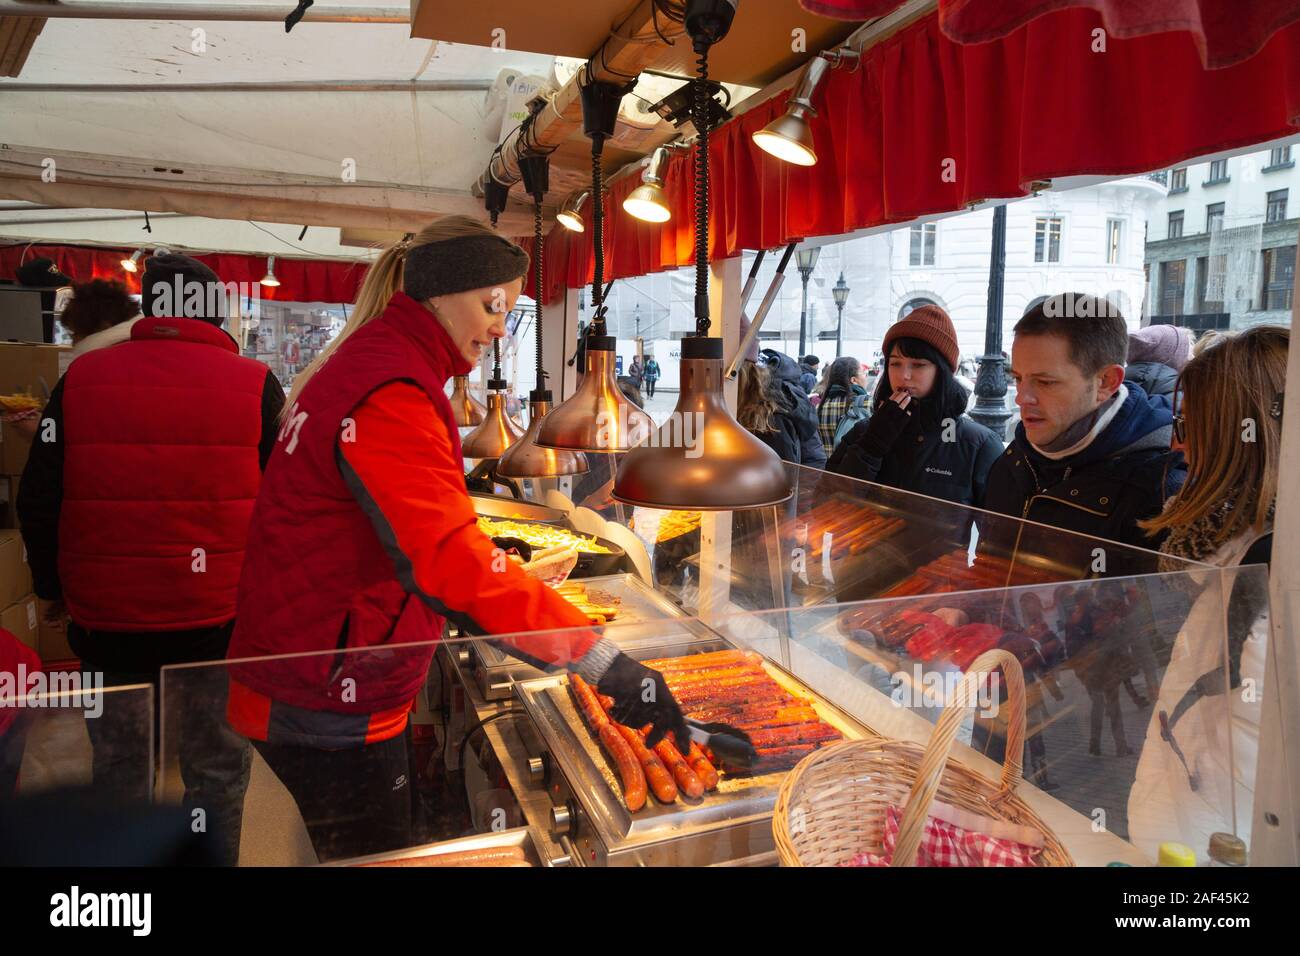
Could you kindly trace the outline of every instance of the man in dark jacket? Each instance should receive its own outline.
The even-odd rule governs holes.
[[[1105,299],[1069,293],[1049,298],[1022,317],[1015,327],[1011,365],[1021,417],[1014,439],[989,473],[985,505],[989,510],[1140,547],[1155,548],[1160,539],[1148,537],[1136,524],[1159,513],[1167,497],[1180,488],[1187,471],[1180,452],[1171,452],[1172,412],[1168,399],[1148,396],[1139,385],[1123,383],[1128,335],[1124,317]]]
[[[803,357],[799,364],[799,384],[805,395],[810,395],[817,385],[819,360],[816,355],[808,354]]]
[[[800,367],[790,356],[768,349],[760,351],[760,359],[768,368],[772,380],[784,401],[784,412],[790,421],[799,445],[799,463],[807,467],[824,468],[826,464],[826,453],[819,434],[816,410],[809,401],[808,392],[802,388]]]
[[[269,368],[239,355],[237,343],[221,328],[226,290],[212,270],[192,258],[168,254],[147,259],[142,285],[142,312],[128,341],[79,355],[53,391],[27,463],[17,504],[37,595],[52,602],[48,618],[68,616],[68,640],[88,671],[104,673],[104,685],[153,684],[155,709],[159,702],[160,668],[173,663],[224,660],[234,623],[237,589],[254,501],[278,431],[284,393]],[[237,861],[243,798],[251,759],[247,743],[225,723],[226,675],[224,666],[174,671],[166,689],[180,769],[197,831],[216,835],[213,850],[231,865]],[[93,749],[93,785],[110,797],[147,801],[152,785],[150,714],[129,706],[132,694],[111,695],[102,715],[86,722]]]

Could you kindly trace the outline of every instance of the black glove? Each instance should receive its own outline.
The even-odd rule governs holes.
[[[689,748],[689,736],[681,710],[667,686],[662,674],[645,666],[623,653],[618,653],[597,685],[598,692],[615,700],[609,714],[614,721],[637,730],[648,724],[653,725],[645,740],[648,747],[653,747],[671,730],[680,749]]]
[[[890,450],[911,420],[911,412],[903,408],[891,398],[884,401],[871,417],[857,443],[864,453],[876,457],[883,457]]]

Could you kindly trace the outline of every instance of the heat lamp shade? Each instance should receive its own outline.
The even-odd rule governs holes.
[[[671,210],[666,196],[662,187],[654,183],[644,183],[627,196],[623,202],[624,210],[639,220],[658,223],[668,221],[671,217]]]
[[[583,473],[590,469],[585,455],[579,452],[544,447],[535,443],[542,423],[551,410],[551,402],[531,401],[530,406],[530,422],[522,438],[514,444],[501,455],[496,471],[498,475],[514,478],[530,478],[553,477]]]
[[[653,420],[624,396],[616,381],[614,367],[614,340],[610,337],[592,336],[587,339],[586,358],[587,370],[576,392],[544,417],[538,433],[537,443],[545,447],[587,452],[620,452],[628,450],[654,431]]]
[[[740,510],[770,506],[789,499],[793,490],[784,463],[772,449],[738,423],[727,408],[722,393],[723,364],[719,347],[717,357],[681,359],[681,390],[677,406],[667,422],[650,439],[627,453],[620,462],[612,494],[615,499],[636,506],[668,510]]]
[[[493,391],[488,394],[487,413],[482,423],[462,441],[462,457],[473,459],[497,459],[522,437],[522,432],[511,420],[505,409],[506,397],[505,392]]]
[[[815,165],[818,160],[814,147],[812,132],[803,109],[797,105],[752,135],[753,141],[763,150],[779,159],[796,165],[809,166]]]

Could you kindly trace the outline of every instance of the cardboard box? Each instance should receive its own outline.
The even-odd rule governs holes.
[[[38,620],[38,636],[37,651],[43,662],[63,661],[77,658],[76,654],[68,644],[66,616],[59,625],[53,626],[45,622],[45,611],[52,602],[37,598]]]
[[[20,641],[39,653],[39,616],[37,599],[31,593],[19,601],[7,606],[0,614],[0,626],[14,634]]]
[[[31,572],[26,560],[26,550],[19,533],[14,530],[0,531],[0,607],[7,607],[33,590]]]
[[[20,526],[17,511],[17,499],[20,480],[20,476],[0,476],[0,530],[17,530]]]
[[[0,517],[0,529],[17,530],[16,496],[11,480],[8,476],[2,476],[0,480]]]
[[[0,344],[0,394],[26,393],[42,399],[52,391],[72,358],[70,347],[6,342]],[[20,475],[24,469],[30,448],[30,440],[23,437],[8,423],[0,423],[0,475]]]
[[[14,425],[8,422],[0,422],[0,475],[13,476],[20,476],[25,469],[31,446],[31,440],[18,432]]]
[[[70,359],[70,348],[64,346],[3,342],[0,346],[0,394],[13,394],[23,392],[42,398],[53,390]]]

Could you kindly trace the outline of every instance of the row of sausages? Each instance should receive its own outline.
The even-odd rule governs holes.
[[[693,801],[718,785],[718,773],[701,748],[692,740],[685,756],[670,735],[661,740],[652,748],[646,747],[646,732],[614,722],[609,715],[610,699],[599,694],[577,674],[570,674],[569,685],[578,709],[612,761],[622,783],[625,803],[629,811],[636,812],[644,806],[649,792],[660,802],[673,803],[680,795]]]
[[[1019,585],[1051,583],[1061,580],[1060,575],[987,553],[977,554],[972,564],[965,549],[959,549],[948,553],[920,568],[910,576],[879,595],[884,598],[996,588]]]

